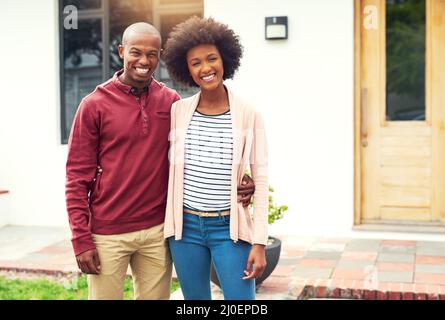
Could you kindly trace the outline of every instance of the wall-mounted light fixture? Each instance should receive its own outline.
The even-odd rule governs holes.
[[[285,39],[289,38],[288,37],[288,17],[286,16],[280,16],[276,17],[266,17],[265,20],[265,36],[266,40]]]

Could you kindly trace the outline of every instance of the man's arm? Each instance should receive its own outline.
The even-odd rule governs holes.
[[[97,170],[98,163],[97,156],[98,152],[99,130],[98,121],[95,116],[90,105],[84,99],[80,105],[75,117],[73,123],[68,145],[68,156],[66,166],[66,203],[70,226],[72,233],[72,243],[79,267],[83,272],[90,273],[97,273],[99,264],[95,245],[93,241],[89,227],[90,213],[88,195]]]
[[[241,184],[237,187],[238,202],[242,202],[243,206],[244,207],[248,207],[248,206],[255,191],[255,185],[253,180],[249,175],[245,174],[243,177]]]

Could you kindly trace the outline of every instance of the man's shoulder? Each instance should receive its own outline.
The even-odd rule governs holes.
[[[158,90],[164,95],[170,96],[176,100],[180,99],[180,96],[177,91],[167,86],[162,82],[159,81],[155,79],[153,79],[152,82],[153,82],[153,86]]]
[[[88,105],[93,105],[100,100],[106,95],[106,92],[112,88],[112,78],[96,86],[94,90],[82,99],[82,103]]]

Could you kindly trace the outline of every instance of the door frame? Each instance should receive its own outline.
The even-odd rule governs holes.
[[[431,126],[433,131],[432,144],[439,150],[433,151],[433,170],[439,170],[433,177],[432,202],[432,216],[442,220],[442,225],[444,225],[445,219],[445,200],[439,200],[445,197],[445,182],[441,182],[445,176],[445,168],[441,169],[439,165],[440,159],[445,159],[445,146],[438,148],[439,142],[445,140],[445,132],[442,132],[442,123],[445,123],[445,112],[435,112],[444,98],[439,98],[433,99],[433,92],[439,92],[441,86],[445,85],[445,76],[438,76],[439,71],[433,71],[432,66],[434,56],[432,50],[433,38],[441,34],[445,30],[433,30],[433,20],[434,17],[432,0],[426,0],[426,29],[425,76],[425,115],[426,121],[421,122]],[[354,0],[354,120],[354,226],[358,226],[363,224],[362,220],[363,206],[364,202],[363,195],[362,138],[362,114],[361,110],[362,104],[362,58],[361,54],[362,40],[362,20],[363,4],[364,0]],[[386,92],[385,87],[386,83],[385,79],[386,69],[386,46],[384,35],[380,44],[382,53],[381,74],[381,78],[382,102],[380,106],[381,110],[381,121],[383,125],[387,125],[391,123],[385,120],[385,98]],[[378,32],[385,33],[386,29],[386,15],[379,13]],[[384,7],[386,3],[386,0],[379,0]],[[439,50],[445,51],[445,44]],[[431,119],[434,112],[436,119]]]

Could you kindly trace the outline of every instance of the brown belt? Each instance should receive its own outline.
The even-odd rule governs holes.
[[[230,215],[230,210],[215,212],[196,211],[194,210],[184,208],[183,211],[185,213],[195,215],[202,217],[211,217],[226,216]]]

